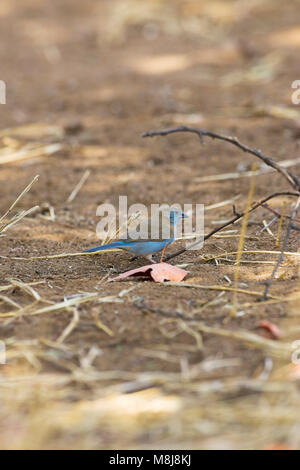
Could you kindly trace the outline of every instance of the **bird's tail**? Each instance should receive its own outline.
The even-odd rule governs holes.
[[[109,243],[111,244],[102,245],[83,251],[83,253],[95,252],[100,251],[104,251],[110,249],[116,248],[120,248],[124,245],[124,241],[116,241],[118,242]]]

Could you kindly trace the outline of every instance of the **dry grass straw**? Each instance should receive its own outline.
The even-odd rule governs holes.
[[[10,281],[12,287],[17,287],[21,290],[22,290],[27,294],[31,296],[37,301],[41,301],[42,299],[39,293],[29,284],[27,284],[17,279],[9,278],[8,281]]]
[[[119,252],[122,250],[115,248],[111,248],[113,249],[108,249],[104,251],[96,252],[86,252],[64,253],[52,255],[35,256],[26,258],[22,257],[12,257],[0,256],[2,258],[8,258],[13,260],[28,261],[40,260],[57,259],[69,257],[86,256],[96,255],[103,254],[110,252]]]
[[[208,254],[202,255],[199,257],[205,261],[206,262],[216,260],[224,257],[225,256],[229,256],[236,255],[240,252],[239,251],[236,251],[232,252],[224,252],[223,254],[217,255],[212,255]],[[245,250],[240,253],[245,254],[266,254],[277,255],[281,253],[280,251],[276,250]],[[282,253],[286,256],[294,257],[298,257],[300,256],[300,252],[286,252]],[[227,260],[230,261],[237,261],[235,260]]]
[[[273,238],[275,238],[275,237],[269,226],[269,224],[265,221],[267,220],[263,220],[264,229],[266,230],[269,235]]]
[[[0,286],[0,292],[3,291],[11,289],[13,286],[10,282],[9,284],[2,286]],[[43,280],[39,281],[37,281],[28,283],[25,285],[30,286],[31,286],[43,284],[46,282]]]
[[[90,170],[86,170],[83,174],[79,182],[78,183],[72,191],[67,199],[68,204],[69,203],[73,201],[82,187],[89,177],[91,173]]]
[[[215,203],[210,205],[206,205],[205,207],[205,211],[207,211],[222,207],[233,204],[236,200],[240,198],[240,194],[239,194],[234,197],[230,199],[225,200],[218,203]]]
[[[1,155],[0,161],[0,165],[18,163],[22,161],[42,157],[49,156],[57,152],[62,149],[62,145],[57,143],[53,144],[45,145],[39,145],[38,147],[34,146],[26,145],[22,148],[18,150],[5,155]]]
[[[33,179],[17,198],[5,213],[4,215],[0,217],[0,233],[4,232],[10,227],[18,222],[23,218],[36,210],[40,206],[35,206],[30,209],[26,211],[22,211],[18,214],[9,219],[8,218],[8,217],[12,211],[16,206],[20,200],[31,188],[34,183],[38,180],[39,176],[40,175],[36,175]]]
[[[73,314],[72,320],[71,321],[63,331],[60,335],[56,341],[57,344],[60,344],[64,342],[65,340],[72,332],[77,326],[79,323],[79,314],[77,308],[75,307],[76,308],[72,308]]]
[[[15,138],[36,139],[42,139],[49,136],[54,137],[60,138],[64,135],[64,131],[62,127],[57,125],[51,125],[47,123],[43,122],[36,122],[32,123],[29,123],[14,127],[4,129],[0,130],[0,138],[5,139],[9,147],[19,147],[20,145],[19,141]],[[10,145],[12,141],[13,145]]]
[[[289,359],[293,351],[293,348],[291,344],[265,338],[257,334],[243,330],[231,330],[223,328],[213,327],[197,322],[192,322],[193,326],[200,331],[206,333],[224,337],[229,338],[240,341],[244,343],[249,346],[262,350],[266,353],[279,358],[285,359]]]
[[[29,285],[17,280],[11,280],[10,287],[18,287],[25,292],[34,298],[34,302],[26,307],[22,307],[18,306],[18,310],[15,310],[0,314],[0,318],[13,318],[20,315],[33,316],[63,310],[76,309],[79,305],[96,300],[99,303],[123,303],[122,297],[137,287],[135,286],[129,288],[121,291],[116,295],[103,296],[103,294],[96,292],[80,294],[67,298],[60,302],[54,303],[44,299]],[[38,308],[35,308],[39,302],[50,303],[50,305]],[[100,321],[98,325],[102,325]]]
[[[252,332],[249,332],[245,330],[233,329],[224,328],[206,325],[204,322],[190,318],[185,318],[185,321],[181,319],[165,317],[170,325],[173,323],[178,326],[181,330],[189,333],[193,332],[193,335],[196,339],[198,348],[202,350],[203,346],[202,338],[197,336],[197,331],[216,336],[220,336],[242,342],[246,345],[263,351],[268,355],[283,359],[289,359],[292,353],[295,349],[291,343],[269,339],[261,336]]]
[[[104,331],[108,336],[114,336],[114,332],[99,319],[99,313],[97,312],[95,312],[94,317],[95,326],[100,330]]]
[[[254,191],[256,166],[255,162],[252,166],[253,175],[251,179],[250,185],[245,212],[244,216],[242,220],[242,224],[239,242],[238,247],[238,251],[235,268],[234,273],[234,285],[236,290],[238,284],[239,274],[239,266],[242,255],[244,240],[245,235],[248,221],[249,212],[253,198]],[[233,318],[236,314],[237,308],[237,292],[235,289],[233,299],[233,306],[231,311],[231,315]]]
[[[202,289],[203,290],[222,291],[235,292],[252,296],[261,297],[262,293],[258,291],[252,291],[248,289],[243,289],[235,287],[224,286],[216,285],[200,285],[195,283],[189,282],[191,283],[185,282],[164,282],[163,285],[166,286],[182,287]],[[281,297],[274,296],[269,294],[268,297],[272,299],[277,300],[281,299]]]
[[[254,172],[253,170],[249,171],[239,172],[234,172],[215,175],[204,176],[195,178],[194,181],[198,183],[225,181],[231,179],[237,179],[247,177],[251,179],[255,173],[256,176],[268,174],[277,170],[267,167]],[[279,161],[278,163],[281,167],[286,168],[296,165],[300,163],[300,157],[294,159]]]

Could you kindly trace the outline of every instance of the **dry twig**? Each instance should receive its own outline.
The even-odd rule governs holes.
[[[294,193],[293,196],[297,195],[298,199],[296,206],[292,213],[291,218],[286,231],[286,235],[283,243],[281,252],[278,259],[271,276],[267,283],[263,297],[264,301],[266,298],[270,287],[275,277],[278,268],[284,256],[284,252],[289,239],[290,232],[293,228],[293,220],[295,219],[300,203],[300,181],[298,177],[271,158],[264,155],[260,150],[251,148],[240,142],[237,138],[223,135],[213,132],[185,126],[179,126],[179,127],[167,129],[159,131],[150,131],[143,134],[142,137],[166,136],[173,133],[184,132],[193,133],[199,136],[201,142],[203,142],[203,137],[207,137],[229,143],[245,152],[255,156],[268,166],[274,169],[283,176],[297,193]],[[204,237],[204,240],[208,238],[218,231],[227,226],[232,224],[240,218],[245,216],[245,213],[235,219],[234,221],[233,219]],[[173,258],[186,251],[186,248],[166,257],[166,259]],[[261,201],[260,205],[270,199],[269,196],[266,200]],[[253,211],[257,207],[253,206],[249,212]],[[189,247],[195,246],[199,241]],[[276,197],[272,193],[271,197]]]

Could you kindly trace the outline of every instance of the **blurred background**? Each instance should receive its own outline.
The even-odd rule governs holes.
[[[300,43],[298,17],[299,1],[291,0],[284,5],[278,0],[195,1],[191,0],[145,0],[79,1],[65,0],[46,3],[38,0],[12,1],[2,0],[0,9],[1,35],[1,79],[7,82],[7,106],[1,110],[1,124],[4,126],[42,119],[52,122],[67,118],[98,119],[119,119],[121,126],[125,119],[134,119],[141,116],[169,120],[169,114],[196,114],[189,120],[199,121],[207,116],[232,117],[269,105],[290,105],[291,81],[298,77],[297,53]]]

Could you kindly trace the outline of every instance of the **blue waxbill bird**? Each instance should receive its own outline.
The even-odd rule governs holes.
[[[83,251],[87,253],[103,251],[115,248],[129,252],[136,256],[142,256],[154,263],[152,256],[155,253],[163,250],[161,260],[162,260],[164,252],[167,246],[174,242],[176,238],[176,227],[180,219],[187,217],[181,210],[171,210],[166,213],[164,212],[159,220],[159,233],[163,233],[162,227],[167,223],[170,228],[170,238],[158,238],[152,239],[150,235],[149,238],[138,239],[136,240],[130,238],[130,233],[127,239],[114,242],[104,245],[102,245]],[[150,225],[148,222],[148,233],[152,233],[149,230]]]

